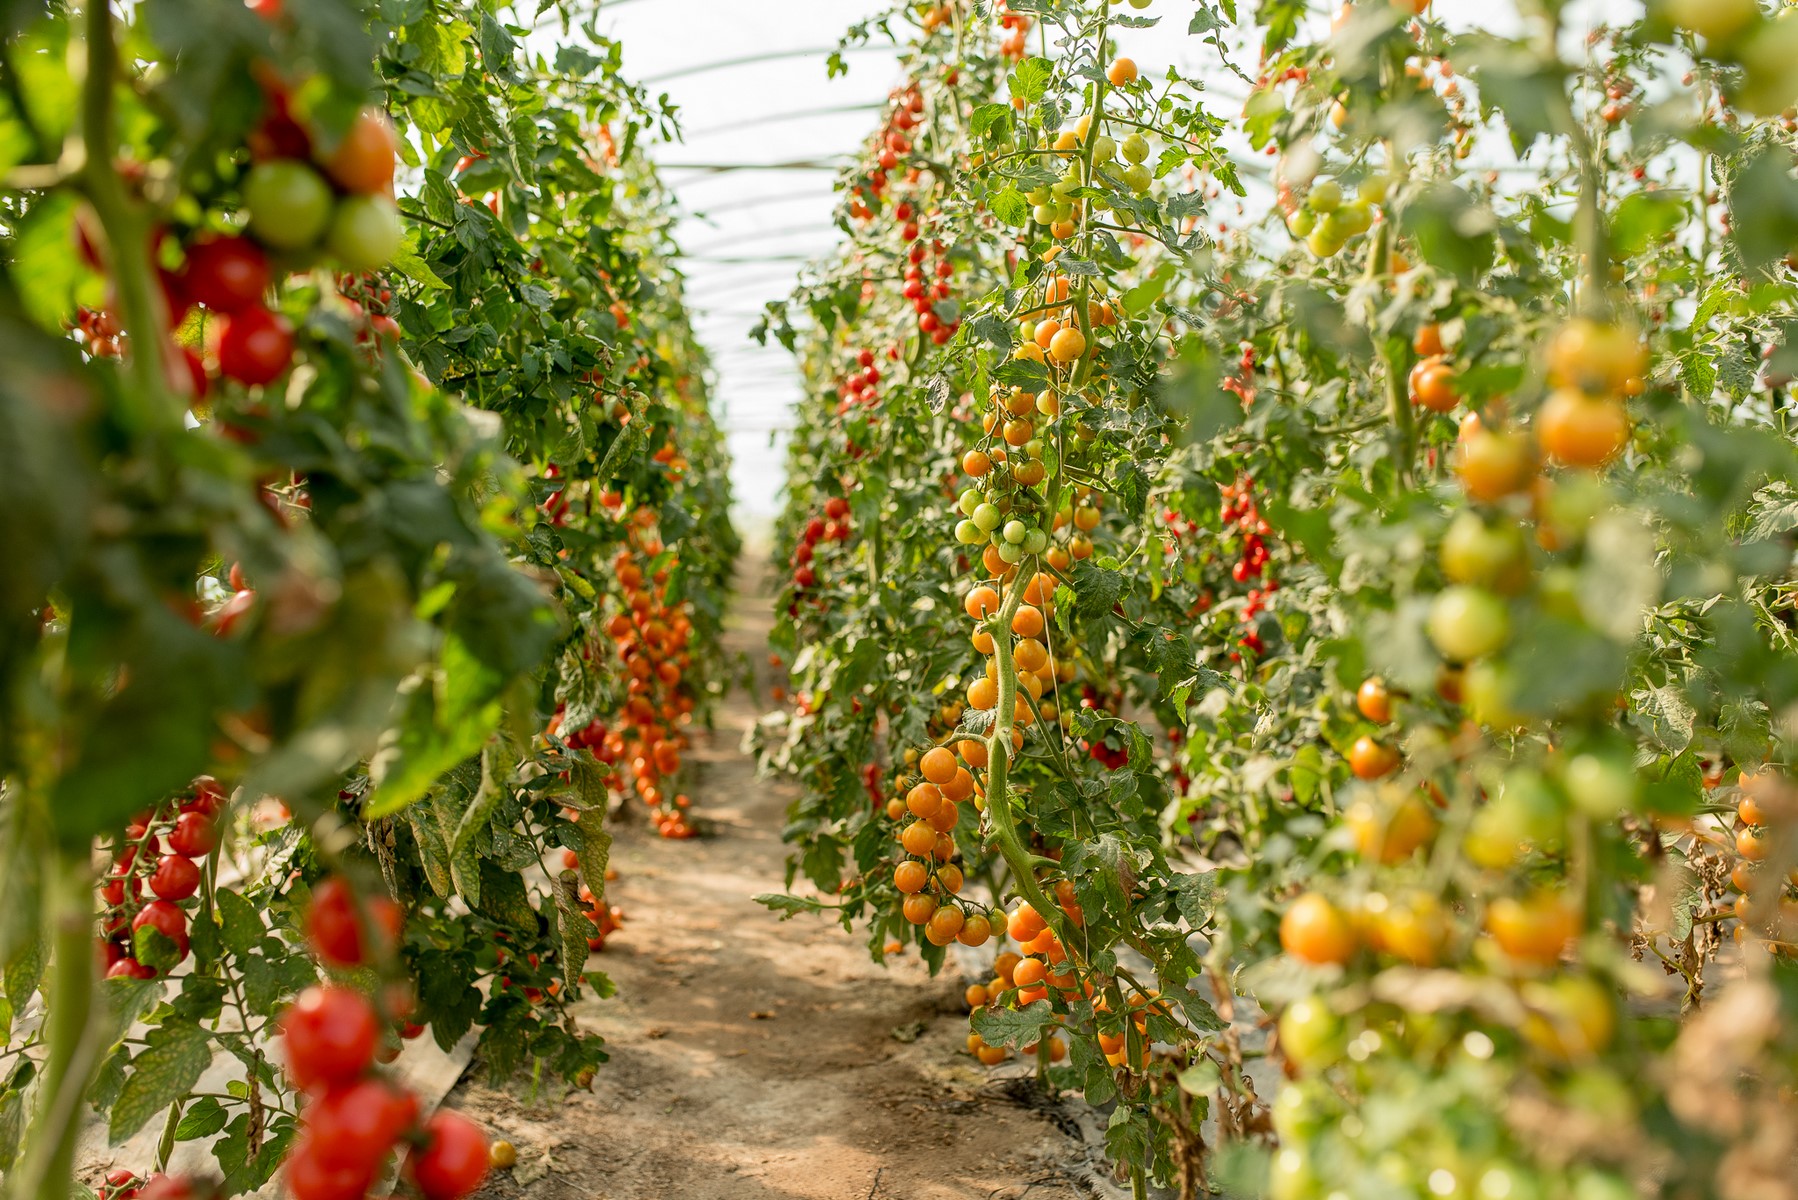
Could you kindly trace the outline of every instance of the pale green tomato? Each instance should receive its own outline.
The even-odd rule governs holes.
[[[1127,136],[1121,147],[1123,157],[1129,164],[1140,164],[1146,161],[1151,152],[1150,144],[1140,132],[1134,132]]]
[[[1016,564],[1023,558],[1024,552],[1021,546],[1011,543],[1004,543],[997,548],[998,557],[1007,564]]]
[[[1286,224],[1290,233],[1297,238],[1307,238],[1317,226],[1317,215],[1308,208],[1298,208],[1286,217]]]
[[[1026,535],[1021,544],[1026,555],[1035,556],[1042,554],[1047,548],[1048,536],[1040,529],[1032,529]]]
[[[1132,165],[1125,170],[1123,177],[1125,184],[1133,191],[1137,193],[1147,192],[1153,181],[1153,175],[1147,167],[1139,163]]]
[[[1005,524],[1003,531],[1003,536],[1006,542],[1015,544],[1023,542],[1029,531],[1029,527],[1022,521],[1015,518]]]
[[[998,509],[990,503],[981,503],[970,516],[973,523],[983,532],[990,533],[1001,524],[1002,516]]]
[[[1322,999],[1309,995],[1293,1002],[1280,1017],[1278,1024],[1279,1041],[1282,1052],[1295,1064],[1306,1070],[1318,1070],[1340,1059],[1344,1049],[1342,1022]]]
[[[1032,218],[1039,224],[1051,224],[1056,220],[1053,206],[1048,203],[1039,203],[1032,209]]]
[[[1025,200],[1032,205],[1042,205],[1050,202],[1051,194],[1048,188],[1042,187],[1036,187],[1025,193]]]
[[[1508,594],[1521,590],[1529,580],[1529,563],[1527,543],[1522,531],[1515,523],[1505,520],[1490,526],[1473,511],[1464,509],[1453,520],[1444,536],[1439,555],[1442,571],[1452,582],[1483,585]]]
[[[1360,200],[1354,200],[1345,205],[1334,215],[1343,221],[1346,228],[1351,236],[1357,236],[1366,232],[1371,228],[1373,216],[1371,206]]]
[[[984,535],[977,525],[970,520],[962,520],[955,525],[954,535],[958,543],[965,545],[974,545],[981,541]]]
[[[975,510],[984,500],[982,493],[976,488],[966,488],[959,494],[957,507],[964,517],[972,517]]]
[[[1343,197],[1340,185],[1332,178],[1324,177],[1314,181],[1305,202],[1312,210],[1321,214],[1333,212],[1341,205]]]
[[[1372,175],[1361,180],[1357,186],[1357,198],[1371,204],[1381,204],[1385,202],[1390,189],[1391,177],[1384,175]]]
[[[1489,591],[1469,585],[1454,585],[1439,593],[1432,603],[1426,625],[1430,639],[1440,653],[1452,662],[1469,662],[1487,657],[1503,647],[1509,637],[1509,615],[1503,601]]]
[[[392,201],[381,195],[347,196],[338,202],[326,235],[326,247],[344,268],[357,272],[373,271],[385,266],[399,249],[403,239],[403,230],[398,210]]]
[[[1639,793],[1639,780],[1629,764],[1609,755],[1583,752],[1568,760],[1563,772],[1564,786],[1575,807],[1584,814],[1597,820],[1611,820],[1629,809],[1636,803]]]
[[[1098,163],[1106,162],[1112,159],[1116,152],[1116,143],[1109,135],[1099,134],[1092,141],[1094,161]]]
[[[1306,238],[1307,247],[1317,258],[1329,258],[1339,252],[1344,244],[1342,238],[1329,236],[1330,231],[1319,225]]]
[[[1715,43],[1726,43],[1746,29],[1760,17],[1760,9],[1755,0],[1659,0],[1658,10],[1675,25],[1698,34]]]

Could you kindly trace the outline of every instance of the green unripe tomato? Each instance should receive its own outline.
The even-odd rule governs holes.
[[[1135,213],[1130,209],[1119,206],[1114,209],[1113,219],[1116,224],[1126,228],[1133,227],[1137,220]]]
[[[1700,35],[1712,43],[1727,43],[1745,30],[1760,17],[1760,9],[1755,0],[1660,0],[1655,6],[1674,25]]]
[[[1562,776],[1564,786],[1572,803],[1579,811],[1596,820],[1611,820],[1634,806],[1639,796],[1639,780],[1629,764],[1607,754],[1581,753],[1567,761]]]
[[[1039,529],[1032,529],[1026,535],[1021,544],[1027,556],[1036,556],[1044,553],[1048,545],[1048,535]]]
[[[1071,170],[1051,186],[1051,203],[1064,200],[1081,186],[1081,180],[1076,170]]]
[[[1482,585],[1506,594],[1514,594],[1528,584],[1529,560],[1527,543],[1520,527],[1507,520],[1490,526],[1471,510],[1462,510],[1451,523],[1443,538],[1438,558],[1444,574],[1455,583]]]
[[[1129,164],[1140,164],[1145,162],[1151,153],[1151,148],[1147,139],[1139,132],[1134,132],[1127,136],[1121,147],[1122,156]]]
[[[1798,102],[1798,11],[1786,6],[1780,9],[1774,20],[1762,23],[1737,47],[1736,54],[1745,67],[1745,79],[1732,95],[1735,103],[1758,116],[1773,116]]]
[[[1043,205],[1050,202],[1051,194],[1048,188],[1039,186],[1030,190],[1025,193],[1025,200],[1032,205]]]
[[[1123,173],[1123,181],[1132,191],[1140,194],[1147,191],[1153,182],[1153,175],[1145,165],[1138,163],[1130,166]]]
[[[1128,0],[1130,7],[1137,10],[1147,9],[1153,0]]]
[[[1317,258],[1330,258],[1344,248],[1342,238],[1330,236],[1331,232],[1320,225],[1312,230],[1306,240],[1307,247]]]
[[[1323,1000],[1314,996],[1306,996],[1292,1003],[1280,1017],[1278,1027],[1280,1048],[1291,1061],[1305,1070],[1314,1070],[1326,1067],[1340,1058],[1344,1049],[1342,1022]]]
[[[990,503],[984,502],[978,505],[970,517],[974,525],[984,533],[990,533],[1001,525],[1002,515],[996,506]]]
[[[348,196],[338,202],[326,235],[326,247],[344,268],[358,272],[373,271],[385,266],[399,249],[403,239],[403,229],[397,207],[387,197],[379,195]]]
[[[1339,245],[1344,243],[1355,235],[1354,222],[1345,208],[1320,215],[1314,231],[1322,233],[1325,238]]]
[[[1371,228],[1373,215],[1371,207],[1366,201],[1356,200],[1344,205],[1333,217],[1340,220],[1350,236],[1357,236],[1366,232]]]
[[[977,489],[972,487],[962,490],[958,498],[957,507],[964,517],[971,517],[976,509],[984,500],[983,494]]]
[[[1039,203],[1032,208],[1032,218],[1039,224],[1051,224],[1056,220],[1053,206],[1048,203]]]
[[[1005,541],[1013,544],[1022,543],[1029,531],[1029,527],[1021,520],[1014,519],[1004,524],[1003,535]]]
[[[1318,225],[1317,215],[1308,208],[1298,208],[1286,217],[1286,224],[1289,231],[1293,236],[1302,239],[1308,237]]]
[[[1269,1200],[1309,1200],[1320,1193],[1317,1181],[1311,1172],[1302,1152],[1292,1147],[1284,1147],[1275,1152],[1269,1166],[1268,1194]]]
[[[1073,215],[1073,207],[1071,202],[1063,200],[1056,202],[1050,206],[1052,210],[1054,222],[1063,222],[1071,220]]]
[[[1517,685],[1514,674],[1507,665],[1493,660],[1473,664],[1466,670],[1462,684],[1465,708],[1476,722],[1497,728],[1514,728],[1524,723],[1527,717],[1515,708]]]
[[[249,212],[249,233],[266,245],[283,250],[299,250],[313,245],[324,233],[331,219],[333,207],[331,190],[323,178],[308,165],[294,160],[276,160],[259,164],[251,170],[243,185],[243,200]]]
[[[955,524],[954,535],[957,542],[964,545],[973,545],[979,543],[985,536],[979,528],[970,520],[965,519]]]
[[[1319,214],[1334,212],[1342,204],[1343,196],[1341,187],[1334,179],[1326,177],[1314,180],[1306,199],[1307,206]]]
[[[1369,204],[1383,204],[1389,193],[1391,181],[1388,175],[1371,175],[1361,180],[1356,189],[1357,198]]]
[[[997,547],[998,557],[1007,564],[1015,564],[1021,561],[1024,555],[1022,547],[1013,543],[1004,543]]]
[[[1431,606],[1426,625],[1430,640],[1444,657],[1455,662],[1469,662],[1489,656],[1504,646],[1509,636],[1509,616],[1504,601],[1490,592],[1476,586],[1454,585],[1438,594]]]
[[[1100,163],[1109,161],[1115,156],[1117,147],[1116,143],[1109,135],[1099,134],[1092,139],[1093,153],[1093,162]]]

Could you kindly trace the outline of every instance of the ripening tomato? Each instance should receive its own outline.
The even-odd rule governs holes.
[[[292,327],[285,318],[259,306],[242,310],[226,319],[218,344],[219,371],[227,377],[250,386],[266,385],[282,375],[291,363],[293,355]]]
[[[1432,411],[1443,413],[1452,411],[1460,399],[1454,389],[1455,375],[1454,369],[1439,357],[1422,360],[1411,369],[1409,383],[1412,400],[1417,404]]]
[[[1342,1023],[1324,1000],[1314,996],[1300,998],[1287,1007],[1278,1022],[1278,1044],[1285,1057],[1296,1066],[1313,1070],[1328,1066],[1339,1058],[1343,1049]]]
[[[385,193],[392,187],[397,149],[393,130],[384,112],[371,107],[362,110],[354,120],[337,147],[325,161],[325,171],[333,181],[346,191],[355,194]]]
[[[1578,931],[1578,915],[1565,899],[1555,893],[1543,892],[1520,900],[1509,897],[1501,897],[1493,901],[1487,909],[1486,928],[1502,950],[1513,959],[1545,967],[1554,965]]]
[[[1365,780],[1378,779],[1398,769],[1402,761],[1400,753],[1395,749],[1363,734],[1352,744],[1348,757],[1351,769],[1357,778]]]
[[[372,1062],[379,1035],[378,1021],[371,1005],[361,993],[340,985],[326,985],[307,988],[280,1018],[280,1030],[284,1043],[290,1073],[297,1085],[308,1092],[349,1082],[364,1073]]]
[[[1480,429],[1466,435],[1458,442],[1455,452],[1455,470],[1467,494],[1473,499],[1490,503],[1526,488],[1536,475],[1537,461],[1535,450],[1525,434]]]
[[[1391,720],[1392,712],[1391,697],[1383,680],[1376,675],[1365,680],[1360,686],[1357,692],[1356,702],[1358,711],[1367,719],[1376,723],[1383,724]]]
[[[216,312],[229,314],[260,305],[270,283],[269,266],[264,252],[249,238],[238,236],[209,236],[198,239],[187,248],[185,269],[181,278],[186,293],[195,301]]]
[[[138,958],[155,966],[172,966],[186,958],[190,947],[186,913],[167,900],[157,900],[145,905],[132,920],[133,940]],[[163,953],[164,962],[148,954],[152,943],[148,933],[151,930],[169,940],[174,946],[172,954]]]
[[[1343,913],[1321,893],[1309,892],[1302,895],[1289,907],[1280,924],[1280,938],[1283,950],[1301,960],[1316,965],[1347,963],[1356,950],[1356,938],[1352,927]]]
[[[1629,436],[1628,416],[1621,402],[1608,398],[1593,397],[1573,388],[1564,388],[1553,393],[1536,414],[1535,425],[1538,439],[1550,459],[1568,466],[1597,467],[1608,461],[1622,449]]]

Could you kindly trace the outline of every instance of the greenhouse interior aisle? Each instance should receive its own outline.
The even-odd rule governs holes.
[[[607,897],[624,910],[624,924],[594,961],[618,986],[618,995],[577,1008],[582,1025],[605,1036],[610,1055],[588,1093],[521,1077],[496,1091],[476,1071],[448,1101],[517,1147],[518,1166],[489,1178],[482,1196],[569,1200],[1060,1200],[1115,1194],[1103,1180],[1100,1118],[1074,1103],[1059,1105],[1032,1087],[1021,1063],[990,1075],[961,1052],[967,1031],[960,983],[951,971],[932,982],[912,951],[883,968],[869,961],[861,943],[821,916],[779,923],[750,897],[783,888],[785,852],[778,835],[791,789],[761,781],[739,745],[767,690],[761,679],[757,697],[735,690],[712,734],[695,736],[696,785],[704,795],[707,836],[687,842],[658,839],[635,824],[620,824],[612,859],[620,875]],[[767,597],[756,585],[766,564],[746,560],[725,646],[759,664],[766,657]]]

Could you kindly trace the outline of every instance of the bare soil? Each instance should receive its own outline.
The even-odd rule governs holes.
[[[962,981],[947,976],[932,980],[914,954],[878,967],[867,958],[863,940],[818,917],[783,922],[750,898],[783,888],[786,852],[779,836],[791,789],[759,779],[741,741],[757,714],[757,698],[737,690],[725,702],[715,731],[694,736],[695,802],[705,836],[687,842],[661,840],[641,823],[621,822],[612,858],[620,874],[609,893],[627,920],[594,961],[619,987],[614,999],[588,1001],[577,1011],[583,1026],[604,1034],[611,1056],[587,1092],[518,1079],[500,1091],[483,1085],[479,1067],[447,1100],[516,1145],[519,1165],[491,1176],[483,1196],[570,1200],[1059,1200],[1116,1194],[1102,1177],[1095,1116],[1077,1103],[1045,1098],[1017,1063],[989,1072],[966,1054]],[[736,601],[726,647],[754,664],[762,697],[769,603],[746,577]]]

